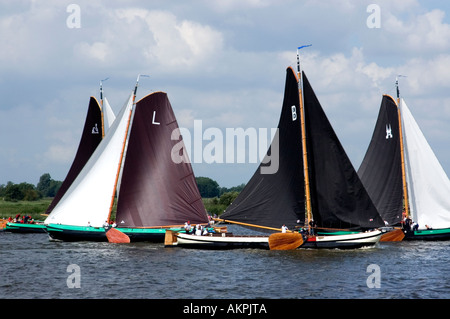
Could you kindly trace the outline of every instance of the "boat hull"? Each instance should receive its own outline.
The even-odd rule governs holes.
[[[436,241],[441,241],[450,240],[450,228],[446,228],[442,229],[435,229],[423,230],[409,231],[405,232],[405,236],[404,240],[415,240]]]
[[[52,239],[67,241],[91,241],[106,242],[108,241],[104,227],[74,226],[49,224],[47,227],[47,231]],[[130,238],[130,242],[164,242],[166,228],[123,228],[117,227],[117,229],[125,234]]]
[[[197,235],[181,233],[175,233],[176,241],[175,246],[187,248],[214,249],[229,249],[250,248],[269,249],[269,236],[235,236],[231,233],[211,234],[201,236]]]
[[[7,223],[4,229],[4,231],[16,233],[44,233],[46,232],[46,228],[44,224],[32,224],[12,223]]]
[[[318,235],[310,237],[305,242],[300,248],[307,248],[344,249],[355,249],[359,248],[375,246],[380,240],[382,233],[380,230],[373,230],[375,231],[353,233],[337,235]]]
[[[164,242],[165,235],[167,228],[122,228],[118,227],[117,229],[124,233],[129,237],[131,242],[155,242],[160,243]],[[172,229],[176,231],[181,231],[181,229]]]
[[[87,241],[106,242],[107,240],[105,229],[102,227],[78,226],[48,224],[46,228],[49,235],[51,239],[55,240],[70,241]]]

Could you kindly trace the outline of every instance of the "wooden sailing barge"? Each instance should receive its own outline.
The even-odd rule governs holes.
[[[357,248],[376,245],[380,238],[382,231],[375,229],[385,225],[364,187],[331,126],[305,74],[300,71],[299,57],[297,53],[298,69],[298,76],[291,67],[287,68],[284,98],[278,129],[266,156],[242,192],[220,217],[228,221],[267,229],[278,230],[284,224],[291,230],[305,230],[301,243],[297,238],[291,237],[291,242],[297,242],[297,246],[289,249],[301,247],[310,248]],[[264,242],[265,248],[270,238],[255,238],[227,236],[217,239],[213,236],[198,238],[194,235],[176,234],[177,245],[185,247],[203,247],[207,246],[219,248],[234,241],[240,241],[241,248],[251,241]],[[287,234],[277,234],[281,237],[293,235]]]
[[[114,122],[111,128],[62,198],[45,221],[48,232],[53,239],[66,240],[112,241],[108,235],[115,233],[123,236],[120,242],[139,241],[156,241],[163,242],[166,229],[181,226],[188,220],[194,223],[207,223],[207,217],[189,160],[185,151],[182,139],[172,141],[172,133],[179,128],[166,92],[156,92],[148,95],[134,104],[139,77],[135,88]],[[116,229],[109,227],[113,205],[117,193]],[[173,156],[181,159],[181,163],[174,163]]]
[[[406,104],[400,97],[397,78],[397,101],[387,95],[383,96],[379,114],[370,145],[358,172],[383,219],[398,232],[402,233],[401,240],[450,240],[450,182],[447,176]],[[405,225],[405,220],[411,219],[418,223],[418,228],[414,230],[412,225]],[[382,237],[391,235],[388,233]]]

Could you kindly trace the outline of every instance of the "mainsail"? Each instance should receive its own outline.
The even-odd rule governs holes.
[[[379,227],[385,225],[382,220],[332,128],[306,77],[303,72],[304,85],[303,89],[306,127],[307,153],[313,218],[319,228],[339,228],[366,229]],[[305,186],[303,170],[300,122],[298,79],[291,67],[287,69],[285,92],[282,111],[277,133],[274,140],[279,146],[279,168],[276,173],[265,175],[260,172],[260,166],[244,189],[221,217],[227,220],[279,228],[283,223],[292,228],[305,222]],[[275,148],[272,142],[271,149]],[[275,154],[271,154],[272,160]]]
[[[46,219],[45,224],[49,223],[80,226],[86,226],[89,224],[96,227],[101,227],[107,219],[110,211],[110,204],[114,191],[116,175],[121,159],[121,153],[123,144],[127,134],[127,128],[133,104],[133,95],[131,95],[121,110],[108,133],[98,146],[88,161],[57,205]]]
[[[116,118],[114,113],[106,97],[105,97],[102,104],[103,104],[102,109],[104,121],[104,134],[106,134],[106,133],[111,126],[115,119]]]
[[[400,104],[402,115],[405,141],[406,165],[408,181],[408,190],[412,217],[414,221],[418,222],[420,229],[424,229],[426,225],[435,228],[446,228],[450,227],[450,181],[423,134],[421,130],[403,99]]]
[[[206,212],[199,192],[191,165],[187,158],[187,154],[182,140],[172,140],[172,133],[179,129],[177,121],[166,93],[162,92],[157,92],[146,96],[136,103],[132,125],[123,169],[117,208],[116,221],[119,227],[152,227],[157,226],[180,225],[189,220],[192,223],[208,223]],[[176,149],[183,153],[178,155],[185,159],[178,164],[172,158],[172,153]]]
[[[305,197],[300,119],[298,81],[293,71],[289,68],[286,75],[285,92],[278,128],[267,154],[253,176],[239,195],[220,217],[222,218],[245,223],[278,228],[285,223],[288,228],[293,229],[299,223],[305,223]],[[269,165],[275,165],[278,159],[278,169],[275,173],[263,171]]]
[[[403,201],[401,147],[400,139],[401,139],[398,108],[396,103],[391,96],[384,95],[381,104],[373,135],[365,156],[358,171],[360,178],[383,219],[390,225],[396,225],[400,223],[402,219]]]
[[[363,185],[324,112],[305,74],[303,72],[303,87],[306,129],[306,136],[309,173],[310,177],[312,210],[314,220],[320,228],[357,229],[361,230],[382,227],[384,223],[376,208]]]
[[[50,214],[77,176],[84,166],[101,141],[102,139],[102,117],[100,105],[94,97],[90,97],[90,99],[84,127],[82,131],[82,134],[78,148],[72,164],[60,188],[45,213]]]

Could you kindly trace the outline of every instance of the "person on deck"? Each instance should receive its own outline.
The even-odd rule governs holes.
[[[288,229],[288,228],[284,223],[282,227],[281,226],[281,231],[282,233],[286,233]]]

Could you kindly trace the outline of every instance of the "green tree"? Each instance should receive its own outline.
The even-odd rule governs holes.
[[[49,173],[44,173],[40,178],[36,188],[40,195],[44,197],[54,197],[59,189],[62,183],[63,182],[53,180],[50,175]]]
[[[20,189],[19,185],[12,183],[14,182],[8,181],[6,186],[5,189],[4,196],[4,200],[9,201],[17,201],[22,199],[23,197],[22,193]]]
[[[239,194],[239,192],[235,191],[233,192],[227,192],[221,195],[219,200],[219,204],[223,205],[226,207],[228,207],[236,198]]]
[[[218,183],[210,178],[206,177],[196,177],[197,186],[198,186],[201,197],[206,198],[210,198],[219,196],[220,192],[219,186]]]

